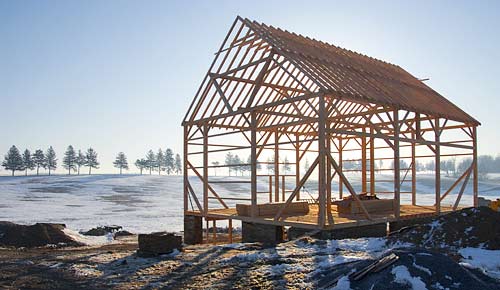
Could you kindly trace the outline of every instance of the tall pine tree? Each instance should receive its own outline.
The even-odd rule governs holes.
[[[63,167],[67,169],[68,169],[68,174],[71,175],[71,170],[77,171],[76,170],[77,166],[76,162],[77,156],[75,151],[72,145],[69,145],[65,153],[63,160]]]
[[[179,154],[176,154],[175,157],[175,170],[177,174],[183,173],[182,172],[182,163],[181,158]]]
[[[165,164],[166,170],[169,175],[174,171],[175,167],[174,154],[172,150],[173,149],[167,148],[165,152]]]
[[[166,162],[165,157],[160,147],[156,156],[156,166],[158,170],[159,175],[161,175],[161,171],[165,170],[165,166]]]
[[[140,171],[141,176],[143,174],[143,170],[146,168],[147,168],[147,161],[144,159],[137,159],[134,164]]]
[[[23,157],[23,164],[25,171],[25,176],[27,176],[28,170],[32,170],[35,168],[35,164],[30,151],[27,149],[26,149],[23,154],[22,159]]]
[[[15,174],[15,171],[20,171],[24,170],[23,158],[22,157],[19,151],[16,146],[13,145],[9,150],[7,154],[4,158],[5,158],[2,164],[2,165],[6,170],[10,170],[12,172],[12,176],[16,175]]]
[[[146,156],[146,166],[149,170],[149,174],[151,175],[152,174],[152,170],[156,168],[156,157],[155,153],[151,150],[149,150]]]
[[[78,150],[78,153],[76,157],[75,163],[77,167],[77,174],[80,175],[80,168],[86,164],[87,163],[86,159],[86,155],[81,152],[81,150]]]
[[[46,159],[43,150],[39,149],[37,149],[33,155],[33,161],[36,167],[37,177],[39,174],[39,168],[46,168]]]
[[[113,161],[114,167],[119,168],[120,172],[120,176],[122,173],[122,169],[129,170],[127,158],[125,154],[123,152],[119,152],[114,162]]]
[[[85,165],[89,167],[89,175],[91,175],[92,168],[97,169],[98,169],[100,164],[97,159],[97,153],[93,148],[89,148],[86,153],[86,163]]]
[[[57,167],[57,163],[56,154],[52,146],[50,146],[47,151],[45,157],[46,155],[46,165],[48,169],[49,173],[49,177],[51,175],[51,171],[56,169]]]

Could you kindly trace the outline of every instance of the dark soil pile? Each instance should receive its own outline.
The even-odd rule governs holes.
[[[81,246],[82,244],[74,240],[69,236],[65,234],[63,230],[66,226],[63,224],[39,223],[32,225],[21,225],[8,222],[0,222],[0,246],[27,247],[37,247],[49,245],[68,246]]]
[[[399,258],[395,263],[384,269],[376,273],[369,273],[363,278],[357,281],[350,279],[350,289],[370,289],[374,290],[389,289],[423,289],[425,283],[427,289],[465,289],[472,290],[476,289],[480,290],[485,289],[500,289],[497,281],[475,270],[470,270],[463,267],[445,255],[420,249],[406,249],[402,250],[395,250],[391,252],[396,254]],[[337,265],[324,269],[313,277],[315,284],[318,288],[328,288],[334,286],[336,281],[341,277],[351,275],[356,272],[373,263],[373,260],[363,260],[359,261]],[[397,272],[402,270],[408,272],[412,281],[402,281],[397,279]]]
[[[100,226],[91,229],[85,232],[80,232],[81,234],[89,236],[102,236],[112,233],[118,232],[122,230],[122,227],[120,226]]]
[[[390,242],[406,242],[414,244],[421,247],[439,249],[445,248],[482,247],[492,250],[500,249],[500,212],[496,212],[487,207],[481,207],[477,208],[469,208],[447,214],[436,218],[432,222],[403,229],[390,235]]]

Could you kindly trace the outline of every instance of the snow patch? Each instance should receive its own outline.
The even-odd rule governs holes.
[[[348,276],[342,276],[338,281],[334,288],[330,288],[333,290],[351,290],[350,283]]]
[[[396,283],[403,284],[411,286],[411,289],[416,290],[427,290],[427,288],[425,284],[421,279],[420,277],[413,277],[409,272],[407,267],[402,265],[401,265],[394,267],[391,271],[391,273],[395,276],[395,280],[394,280]]]
[[[480,248],[474,248],[470,247],[466,248],[463,248],[458,251],[463,258],[460,264],[465,267],[474,268],[480,269],[483,273],[491,277],[496,279],[500,279],[500,250],[488,250]]]
[[[113,242],[113,234],[109,233],[108,235],[104,236],[86,236],[67,228],[66,228],[62,230],[66,235],[70,237],[77,242],[90,246],[107,244]]]

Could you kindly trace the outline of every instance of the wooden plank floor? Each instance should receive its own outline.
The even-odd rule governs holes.
[[[252,221],[270,224],[298,226],[308,228],[317,228],[318,204],[310,204],[308,215],[285,216],[283,220],[279,222],[274,221],[272,216],[258,217],[257,220],[249,217],[242,216],[238,216],[235,208],[221,209],[213,209],[208,212],[207,219],[232,219],[246,221]],[[368,220],[364,214],[339,214],[336,209],[336,206],[332,205],[332,209],[331,213],[333,218],[333,224],[329,222],[327,217],[325,228],[339,228],[373,224],[382,222],[395,220],[394,212],[389,212],[371,213],[372,220]],[[400,210],[400,215],[401,219],[408,219],[436,215],[434,206],[406,205],[401,205]],[[452,212],[452,206],[441,206],[441,213]],[[196,215],[202,215],[198,212],[187,211],[187,214]]]

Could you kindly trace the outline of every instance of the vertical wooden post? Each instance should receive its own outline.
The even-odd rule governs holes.
[[[272,175],[269,175],[269,203],[272,203],[273,201],[273,190],[272,179]]]
[[[434,127],[435,131],[435,207],[436,213],[440,213],[441,194],[440,193],[441,189],[440,168],[440,125],[439,118],[435,118],[435,123]]]
[[[296,134],[296,143],[295,158],[296,162],[295,166],[296,188],[299,184],[300,180],[300,145],[299,134]],[[296,196],[296,200],[299,201],[300,199],[300,189]]]
[[[229,243],[233,243],[233,232],[232,219],[229,219],[228,222],[228,235]]]
[[[251,216],[256,218],[257,212],[257,155],[257,145],[256,126],[257,128],[256,112],[252,110],[251,115],[251,162],[250,166],[251,172]]]
[[[203,126],[203,203],[205,217],[208,213],[208,127],[206,123]]]
[[[276,128],[275,135],[275,146],[274,165],[275,185],[275,202],[279,202],[279,154],[279,133],[277,129]]]
[[[326,189],[327,193],[326,200],[326,210],[328,218],[330,222],[331,210],[331,204],[332,182],[332,167],[331,163],[330,158],[326,157]],[[326,152],[327,156],[331,156],[331,140],[330,133],[326,131],[326,136],[325,140],[326,144]],[[330,130],[330,124],[327,123],[326,126],[327,129]]]
[[[474,207],[478,207],[478,170],[477,149],[477,127],[475,126],[472,128],[473,132],[472,131],[473,139],[473,203]]]
[[[393,113],[394,125],[393,124],[394,130],[394,188],[395,210],[395,217],[399,220],[400,214],[400,149],[399,145],[400,131],[399,116],[399,112],[396,108]]]
[[[210,221],[206,220],[206,232],[205,230],[206,234],[206,241],[208,244],[209,240],[209,222]]]
[[[361,138],[361,155],[362,159],[361,172],[362,193],[366,193],[367,191],[367,167],[366,169],[367,161],[366,150],[367,145],[366,138],[366,128],[363,128],[363,135]]]
[[[280,176],[282,177],[281,180],[282,180],[281,184],[282,192],[282,201],[286,201],[286,195],[285,180],[286,176],[284,175]]]
[[[213,239],[214,241],[212,242],[216,243],[217,241],[217,230],[216,225],[216,221],[214,218],[213,223]]]
[[[319,156],[318,175],[318,197],[319,203],[318,222],[318,226],[322,228],[325,224],[326,202],[326,163],[326,158],[325,125],[326,118],[325,111],[325,103],[324,96],[320,94],[319,99],[319,108],[318,131],[318,152]]]
[[[374,129],[370,127],[370,192],[373,197],[375,194],[375,145],[375,138],[373,137],[374,133]]]
[[[412,166],[411,170],[412,180],[411,192],[412,196],[412,205],[416,205],[416,157],[416,146],[415,142],[411,142],[411,162]],[[412,133],[412,137],[413,141],[417,138],[416,137],[415,133]]]
[[[183,178],[184,188],[183,186],[184,192],[184,211],[185,213],[188,209],[188,194],[189,196],[188,187],[188,181],[189,183],[188,176],[187,162],[188,160],[188,141],[189,143],[188,136],[188,125],[184,125],[184,137],[183,168]]]
[[[343,169],[343,156],[342,152],[343,146],[342,137],[339,137],[338,140],[338,150],[339,160],[338,165],[341,172]],[[338,174],[338,178],[339,180],[338,182],[339,186],[338,191],[339,189],[339,199],[342,199],[343,197],[343,182],[340,174]]]

